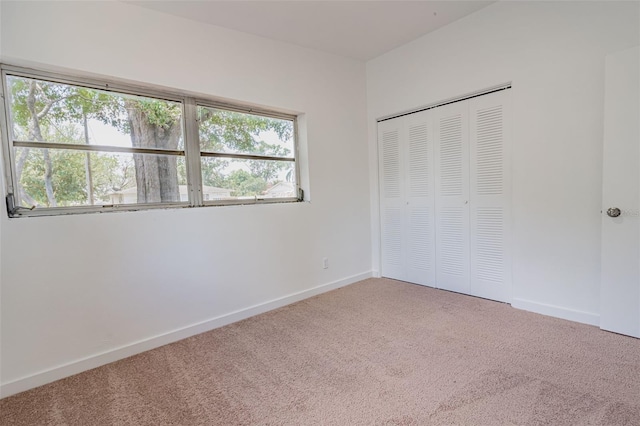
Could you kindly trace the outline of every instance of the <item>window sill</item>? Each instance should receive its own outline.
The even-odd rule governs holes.
[[[39,217],[72,215],[97,213],[127,212],[166,209],[171,209],[194,208],[224,206],[260,204],[275,204],[300,202],[304,201],[291,196],[290,198],[250,199],[242,199],[207,201],[201,206],[194,206],[187,203],[159,203],[142,205],[138,204],[97,206],[60,207],[33,209],[21,208],[13,214],[9,212],[9,218]]]

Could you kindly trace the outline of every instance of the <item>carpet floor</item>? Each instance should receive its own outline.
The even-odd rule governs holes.
[[[370,279],[307,300],[0,400],[0,424],[5,425],[635,425],[640,425],[640,341],[589,326],[513,309],[508,305],[386,279]]]

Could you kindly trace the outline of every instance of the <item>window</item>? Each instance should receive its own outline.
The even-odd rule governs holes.
[[[296,149],[296,116],[268,111],[256,111],[240,106],[220,104],[208,99],[199,99],[175,93],[118,86],[102,82],[79,80],[7,66],[2,66],[4,100],[2,117],[5,161],[8,178],[8,203],[10,216],[24,216],[169,207],[193,207],[209,205],[298,201]]]
[[[296,196],[295,179],[294,138],[294,122],[289,120],[255,115],[198,105],[197,111],[203,188],[204,195],[218,199],[228,198],[231,194],[239,199],[264,198],[291,198]],[[279,193],[278,197],[273,197],[273,188],[284,183],[290,187],[290,191]],[[257,140],[255,134],[261,135]]]

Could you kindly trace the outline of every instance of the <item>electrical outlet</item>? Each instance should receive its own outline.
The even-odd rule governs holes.
[[[328,269],[329,267],[329,262],[328,258],[324,257],[326,258],[323,258],[323,269]]]

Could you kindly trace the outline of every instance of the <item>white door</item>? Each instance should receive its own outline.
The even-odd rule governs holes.
[[[470,203],[470,294],[488,299],[506,302],[511,302],[511,247],[510,236],[511,210],[510,123],[510,90],[504,90],[474,98],[469,101],[469,109]]]
[[[404,118],[388,120],[378,123],[380,186],[381,252],[381,274],[385,277],[401,280],[408,280],[405,265],[406,249],[405,241],[406,237],[405,226],[405,191],[404,156],[402,146],[402,141],[405,137]]]
[[[640,107],[639,103],[640,91],[640,48],[634,48],[607,56],[605,72],[605,106],[603,176],[601,279],[601,312],[600,325],[603,329],[640,338],[640,230],[639,221],[640,197]]]
[[[382,276],[424,285],[435,286],[435,263],[434,195],[432,126],[430,120],[430,110],[383,121],[378,124],[378,134],[380,158],[380,200],[382,260],[381,269]]]
[[[435,176],[436,238],[436,280],[438,288],[468,294],[470,293],[469,278],[469,185],[468,102],[458,102],[433,109],[434,117]]]
[[[510,215],[511,176],[510,169],[510,115],[509,90],[502,91],[387,120],[378,123],[382,276],[505,302],[511,300]]]
[[[407,142],[405,153],[406,174],[408,179],[405,190],[406,196],[407,250],[407,281],[414,283],[435,287],[435,259],[434,198],[433,135],[431,119],[431,110],[428,110],[404,116],[406,122]]]

